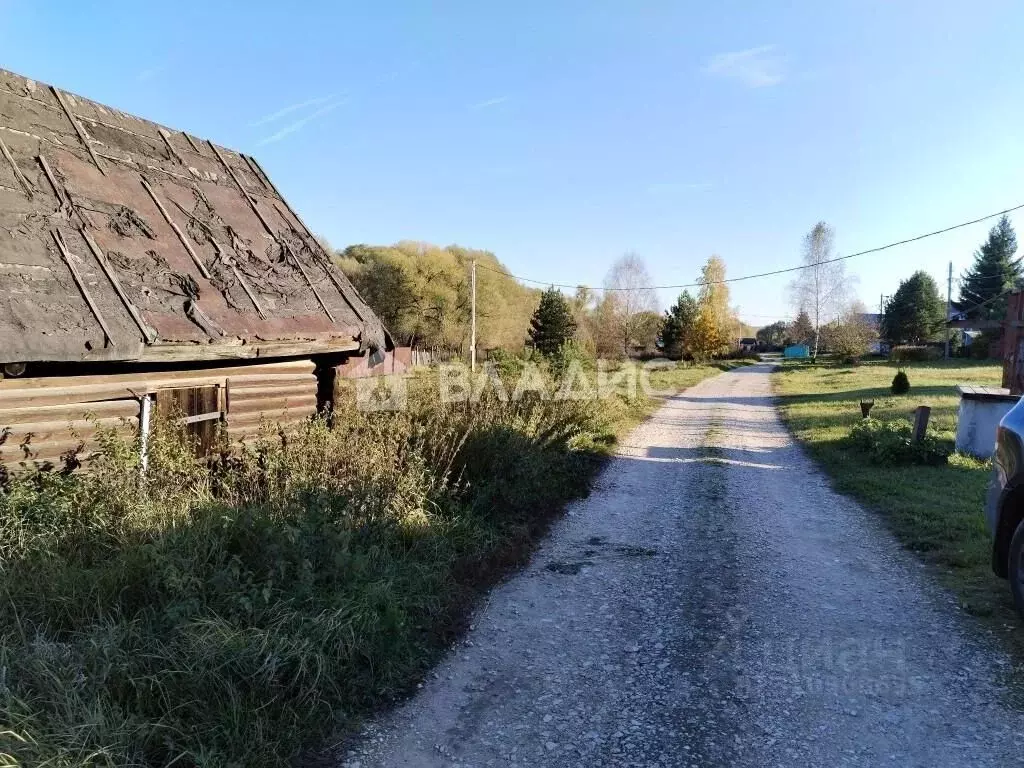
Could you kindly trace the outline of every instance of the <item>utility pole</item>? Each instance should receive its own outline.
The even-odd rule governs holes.
[[[952,263],[950,260],[948,269],[947,290],[946,316],[945,331],[945,350],[944,356],[947,361],[950,356],[951,328],[950,329],[951,313],[951,297],[952,275]]]
[[[475,372],[476,356],[476,259],[471,261],[471,341],[470,339],[471,372]]]
[[[883,339],[883,333],[885,317],[885,303],[887,298],[884,293],[880,294],[878,323],[879,345],[880,350],[885,348],[884,342],[888,340]]]

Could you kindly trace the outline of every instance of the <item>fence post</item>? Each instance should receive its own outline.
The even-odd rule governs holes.
[[[930,415],[930,407],[922,405],[917,407],[915,411],[915,418],[912,435],[912,441],[915,443],[920,442],[925,436]]]
[[[144,476],[148,468],[148,446],[151,423],[152,397],[148,392],[142,396],[140,404],[141,408],[140,417],[140,473]]]

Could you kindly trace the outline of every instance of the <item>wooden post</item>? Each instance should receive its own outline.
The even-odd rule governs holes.
[[[922,405],[917,407],[915,411],[915,417],[912,435],[912,441],[915,443],[920,442],[925,436],[930,415],[930,407]]]
[[[471,366],[471,372],[475,372],[476,358],[476,295],[477,277],[476,260],[474,259],[471,264],[471,339],[470,344]]]
[[[950,357],[951,333],[950,325],[951,317],[951,296],[952,274],[952,263],[950,260],[948,269],[946,313],[944,359],[948,360]]]
[[[1002,326],[1002,341],[1001,348],[1003,363],[1002,387],[1008,388],[1013,395],[1021,395],[1024,391],[1024,292],[1014,292],[1008,297],[1006,314]]]

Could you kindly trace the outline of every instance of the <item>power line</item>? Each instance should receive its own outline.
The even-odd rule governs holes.
[[[975,310],[983,307],[1018,290],[1017,286],[1013,286],[991,297],[990,298],[965,309],[956,310],[958,314],[966,314]]]
[[[621,288],[617,287],[596,288],[582,284],[568,284],[537,280],[516,275],[478,263],[478,268],[504,275],[523,282],[561,288],[571,288],[586,287],[596,290],[614,291],[619,290],[658,290],[696,288],[709,284],[725,284],[780,275],[826,264],[838,262],[861,256],[879,252],[925,239],[978,223],[1022,209],[1024,204],[1020,204],[1009,208],[974,219],[933,231],[865,250],[827,260],[810,265],[800,265],[771,271],[704,283],[700,282],[691,283]]]
[[[967,279],[987,279],[1004,278],[1008,275],[1005,270],[997,273],[983,273],[973,274],[969,269],[964,271],[970,274],[964,274],[953,278],[953,282],[962,283]]]

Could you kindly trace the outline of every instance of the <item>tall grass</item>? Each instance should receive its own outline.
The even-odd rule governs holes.
[[[85,475],[35,474],[14,477],[0,495],[0,766],[277,766],[379,704],[403,694],[422,674],[458,628],[475,593],[524,556],[530,543],[568,499],[585,492],[609,432],[604,412],[593,403],[526,398],[506,404],[486,395],[479,403],[444,406],[427,390],[405,412],[365,414],[340,406],[331,429],[319,419],[284,437],[270,429],[242,452],[223,451],[210,466],[196,464],[191,447],[169,424],[158,424],[150,441],[148,471],[142,476],[135,441],[105,433],[102,455]]]

